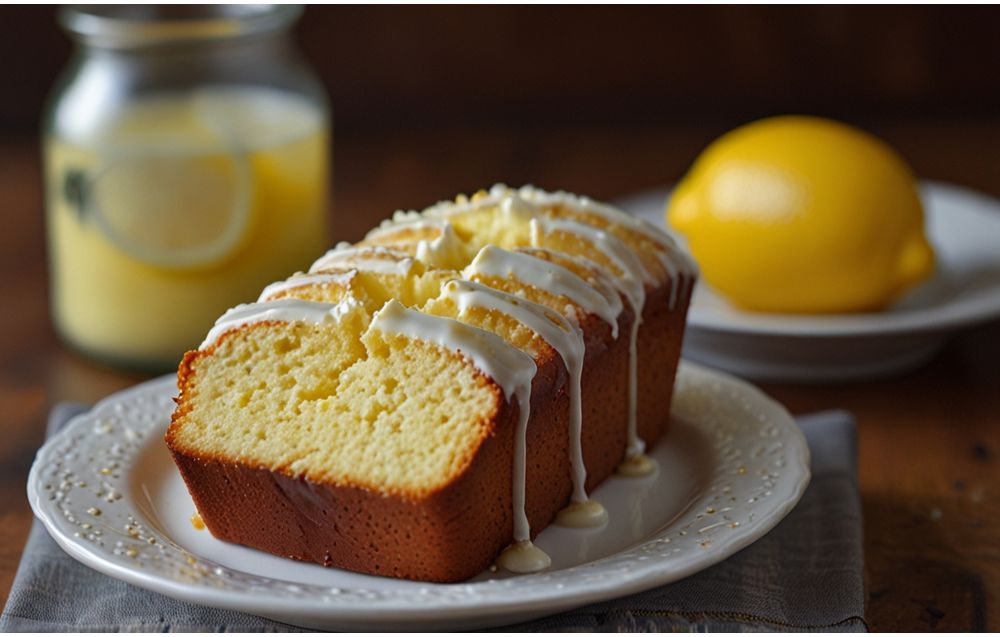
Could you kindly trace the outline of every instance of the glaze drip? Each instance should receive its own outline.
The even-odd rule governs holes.
[[[573,235],[587,242],[607,257],[619,271],[617,279],[635,314],[629,336],[628,421],[626,458],[644,453],[646,443],[638,436],[637,413],[638,387],[638,362],[637,341],[646,298],[644,281],[653,280],[636,256],[619,240],[596,227],[570,220],[541,218],[531,220],[531,233],[533,245],[544,244],[544,236],[554,233],[561,233]]]
[[[502,338],[491,332],[474,327],[453,319],[429,315],[404,306],[397,300],[391,299],[373,317],[369,329],[400,335],[433,343],[451,351],[458,352],[499,386],[508,402],[521,391],[525,391],[525,397],[530,397],[531,383],[537,369],[534,360],[528,355],[506,343]],[[527,414],[531,403],[526,399],[520,406],[519,410]]]
[[[529,539],[513,543],[500,554],[497,561],[498,565],[514,573],[529,573],[543,570],[551,565],[551,559],[547,554],[536,546]]]
[[[618,475],[631,478],[640,477],[644,477],[652,474],[656,471],[657,467],[656,461],[644,454],[638,454],[627,458],[618,466],[617,471]]]
[[[602,296],[609,309],[609,315],[619,316],[624,308],[622,300],[623,292],[615,277],[603,266],[585,257],[558,251],[549,248],[519,247],[512,251],[545,260],[549,257],[575,263],[593,274],[584,280]],[[612,337],[618,339],[617,321],[615,321]]]
[[[563,509],[556,516],[555,523],[561,526],[572,528],[590,528],[603,526],[609,519],[607,510],[596,500],[589,500],[582,502],[574,502]]]
[[[571,271],[556,264],[526,254],[508,251],[492,245],[482,248],[470,265],[462,273],[464,278],[471,279],[478,275],[503,279],[512,277],[522,282],[555,295],[565,297],[588,313],[593,314],[601,318],[611,326],[614,333],[617,334],[618,313],[608,306],[603,296],[590,285]]]
[[[516,546],[525,543],[535,549],[528,552],[538,561],[537,552],[544,553],[530,544],[530,527],[525,511],[526,431],[530,415],[531,384],[538,368],[531,356],[509,345],[497,335],[450,318],[434,316],[406,308],[396,300],[390,300],[374,317],[369,329],[401,335],[433,343],[462,355],[500,387],[509,403],[515,397],[518,407],[518,422],[514,435],[513,498],[513,535]],[[519,549],[520,555],[529,549]]]
[[[452,280],[445,285],[445,296],[453,299],[458,306],[460,318],[469,308],[475,307],[498,311],[509,316],[527,327],[549,344],[561,357],[569,375],[569,389],[570,407],[569,430],[570,459],[573,487],[572,502],[584,502],[588,500],[585,489],[586,471],[582,448],[582,404],[581,387],[585,348],[582,332],[561,315],[545,307],[472,281]]]

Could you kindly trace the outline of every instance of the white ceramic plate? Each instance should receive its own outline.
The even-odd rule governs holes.
[[[266,616],[292,624],[325,629],[465,629],[514,623],[637,592],[691,575],[720,561],[766,534],[793,508],[808,484],[809,453],[800,431],[784,408],[742,381],[689,364],[681,364],[674,404],[672,430],[652,452],[660,467],[656,475],[642,479],[609,478],[593,495],[608,508],[612,522],[600,530],[575,530],[550,526],[536,542],[553,557],[553,566],[545,572],[521,576],[487,572],[467,583],[442,585],[374,577],[288,560],[214,539],[207,531],[196,531],[188,520],[196,510],[161,440],[173,406],[174,378],[168,376],[108,397],[47,442],[39,452],[29,477],[28,492],[32,508],[59,544],[74,558],[108,575],[181,600]]]
[[[886,311],[866,314],[811,316],[753,313],[735,309],[700,281],[696,288],[689,316],[684,348],[685,357],[751,379],[777,381],[830,382],[880,377],[913,368],[929,360],[955,331],[1000,317],[1000,200],[956,186],[935,182],[923,182],[921,187],[928,235],[937,253],[938,267],[934,276]],[[617,205],[664,228],[665,203],[669,197],[669,188],[648,191],[620,200]]]

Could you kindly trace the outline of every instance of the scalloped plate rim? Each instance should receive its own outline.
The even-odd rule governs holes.
[[[58,442],[84,423],[133,395],[153,391],[173,382],[173,376],[161,377],[123,390],[100,401],[88,412],[75,417],[39,449],[29,475],[27,487],[29,501],[34,512],[57,543],[75,559],[98,571],[137,586],[187,602],[288,620],[293,615],[307,625],[336,625],[339,620],[346,625],[377,625],[394,622],[419,620],[444,626],[455,620],[482,618],[469,625],[494,626],[562,612],[594,602],[608,600],[677,581],[717,564],[765,535],[785,517],[799,501],[809,483],[809,451],[803,435],[784,407],[747,382],[684,360],[678,374],[692,374],[727,385],[745,398],[763,408],[785,428],[783,441],[789,442],[788,467],[791,483],[788,498],[775,502],[756,523],[735,532],[696,559],[671,569],[656,569],[657,559],[649,559],[647,568],[625,580],[610,577],[604,586],[590,585],[586,590],[572,591],[550,587],[544,592],[534,588],[530,594],[498,599],[431,600],[439,602],[425,605],[400,605],[398,600],[357,601],[341,604],[330,604],[321,599],[272,597],[267,594],[220,590],[176,581],[110,561],[92,546],[77,540],[62,530],[52,514],[56,512],[46,505],[41,484],[42,459]],[[660,529],[641,543],[610,556],[562,571],[568,573],[597,568],[664,535],[666,529]],[[427,584],[427,587],[485,587],[490,581],[470,584]],[[690,509],[691,505],[666,527],[670,527]],[[294,582],[274,580],[278,583],[298,584]],[[483,596],[488,598],[490,590],[484,590]]]

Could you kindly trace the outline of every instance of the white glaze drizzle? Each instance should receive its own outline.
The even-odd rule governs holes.
[[[410,275],[417,261],[407,253],[384,246],[377,245],[369,246],[355,246],[348,243],[342,242],[315,261],[309,269],[310,274],[323,270],[346,267],[361,271],[387,274]]]
[[[504,568],[514,573],[530,573],[542,570],[551,565],[551,557],[528,540],[513,543],[498,556],[497,563]]]
[[[684,284],[681,278],[693,278],[697,272],[697,266],[691,257],[679,246],[674,237],[645,220],[634,216],[612,206],[595,201],[589,198],[561,191],[550,193],[527,185],[517,191],[519,196],[543,206],[559,205],[573,208],[599,217],[610,223],[615,223],[640,234],[658,247],[657,257],[667,274],[671,284],[669,303],[669,310],[675,310],[680,290]]]
[[[643,265],[641,261],[625,243],[612,234],[592,225],[575,220],[552,217],[537,217],[530,221],[530,234],[533,245],[539,245],[541,238],[545,235],[559,232],[574,235],[584,240],[606,255],[622,273],[621,277],[633,290],[633,296],[641,295],[640,288],[643,284],[656,285],[657,280]]]
[[[644,454],[645,442],[637,437],[637,342],[639,326],[641,322],[641,309],[638,318],[633,324],[630,331],[629,370],[629,440],[625,459],[621,465],[625,468],[619,472],[622,476],[635,477],[647,475],[651,472],[646,470],[653,461]],[[537,250],[576,262],[594,271],[596,277],[588,282],[608,299],[609,304],[621,310],[622,306],[621,297],[629,298],[628,287],[623,277],[615,276],[602,265],[583,256],[564,253],[546,248],[518,248],[517,250],[529,254]],[[592,511],[581,509],[575,513],[565,515],[560,523],[557,515],[557,522],[565,526],[579,524],[578,520],[585,519],[589,514],[592,525],[598,525],[604,521]]]
[[[561,526],[575,528],[584,528],[601,526],[607,522],[609,518],[607,510],[594,499],[580,502],[573,502],[558,512],[554,522]]]
[[[655,460],[644,454],[640,454],[632,457],[628,457],[617,467],[616,471],[620,476],[633,478],[638,477],[644,477],[650,475],[656,471],[657,465]]]
[[[669,277],[671,286],[670,295],[668,302],[668,307],[672,312],[675,308],[679,296],[679,290],[683,282],[681,275],[676,265],[672,260],[665,256],[665,253],[661,253],[661,263],[667,272]]]
[[[649,275],[637,257],[620,240],[596,227],[570,220],[546,218],[536,218],[531,221],[531,235],[533,244],[538,245],[542,242],[543,235],[555,232],[561,232],[573,234],[583,239],[605,254],[622,273],[618,279],[635,315],[630,332],[629,348],[628,409],[628,421],[626,458],[641,455],[645,449],[645,442],[638,436],[637,409],[638,394],[637,349],[637,341],[645,303],[645,286],[643,282]]]
[[[674,237],[645,220],[629,214],[615,207],[564,191],[548,192],[529,185],[514,189],[502,184],[495,184],[488,194],[456,201],[442,201],[421,213],[426,217],[444,218],[491,206],[499,206],[502,210],[509,200],[516,201],[516,208],[524,213],[531,213],[535,216],[542,216],[547,208],[558,206],[568,207],[600,217],[610,223],[617,224],[642,235],[658,248],[657,256],[671,280],[670,310],[674,310],[682,282],[677,279],[682,276],[693,279],[697,274],[697,265],[686,251],[681,248]],[[397,211],[395,219],[413,219],[421,214],[413,211],[407,212]]]
[[[528,328],[549,344],[562,358],[569,375],[569,392],[570,404],[569,437],[571,473],[573,485],[572,501],[579,503],[589,500],[585,491],[586,471],[582,449],[582,406],[581,385],[585,346],[582,332],[560,314],[540,305],[475,282],[455,279],[445,285],[444,296],[453,300],[457,305],[460,317],[472,307],[494,310],[509,316]]]
[[[588,270],[592,271],[593,276],[584,280],[604,297],[605,301],[617,317],[623,309],[622,294],[624,294],[621,284],[615,276],[602,265],[583,256],[570,254],[547,248],[525,247],[516,247],[513,252],[525,254],[546,260],[544,256],[537,256],[540,254],[547,255],[575,263]]]
[[[554,294],[565,297],[588,313],[593,314],[601,318],[611,326],[613,337],[617,339],[618,329],[617,319],[620,312],[608,305],[603,295],[581,278],[568,269],[551,262],[526,254],[504,250],[492,245],[488,245],[481,249],[473,261],[462,272],[463,278],[470,279],[477,275],[500,278],[514,277],[519,281]]]
[[[519,422],[515,430],[513,480],[513,544],[507,549],[526,543],[530,544],[530,527],[525,511],[526,429],[530,414],[531,384],[538,368],[531,356],[512,346],[494,333],[474,327],[453,319],[426,314],[406,307],[392,298],[374,317],[368,329],[400,335],[433,343],[463,356],[501,388],[508,403],[514,396],[518,403]]]
[[[613,206],[596,201],[588,197],[562,191],[549,192],[527,185],[516,190],[519,197],[542,207],[558,205],[569,207],[598,216],[608,222],[617,224],[643,235],[674,258],[680,270],[690,272],[696,271],[697,267],[685,250],[681,248],[673,236],[644,219],[635,216]],[[496,185],[491,190],[491,194],[512,190],[502,185]]]
[[[286,280],[273,283],[264,288],[259,297],[257,302],[264,302],[283,292],[310,285],[327,285],[331,284],[346,285],[356,274],[356,270],[300,275],[294,276]]]
[[[269,301],[239,305],[229,310],[215,322],[199,349],[204,349],[215,343],[223,333],[244,325],[269,321],[292,322],[300,321],[313,323],[338,322],[351,310],[362,307],[359,301],[352,297],[348,297],[337,303],[327,303],[285,298]]]
[[[446,349],[459,352],[500,387],[508,401],[521,389],[526,388],[530,395],[531,381],[536,371],[536,365],[530,356],[513,347],[496,334],[449,318],[430,315],[404,306],[398,300],[390,299],[373,317],[369,329],[401,335],[434,343]],[[521,411],[527,412],[530,405],[525,402]]]
[[[572,208],[584,213],[589,213],[642,235],[656,247],[656,256],[667,275],[670,285],[668,308],[673,311],[682,292],[686,287],[690,293],[698,270],[697,265],[687,252],[679,246],[674,237],[645,220],[629,214],[615,207],[564,191],[548,192],[529,185],[514,189],[502,184],[495,184],[487,194],[476,195],[472,198],[462,197],[455,201],[443,201],[420,212],[414,211],[397,211],[391,220],[384,221],[382,227],[410,224],[427,219],[444,219],[475,210],[494,206],[499,208],[501,214],[523,217],[541,217],[546,215],[546,208],[557,206]],[[643,267],[643,272],[649,277],[650,273]]]

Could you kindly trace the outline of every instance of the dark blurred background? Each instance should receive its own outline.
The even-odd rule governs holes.
[[[923,176],[952,180],[1000,194],[1000,15],[993,7],[504,7],[309,7],[298,27],[299,42],[327,84],[335,110],[334,153],[337,238],[351,239],[397,207],[415,207],[499,181],[572,189],[607,198],[678,179],[698,150],[730,127],[766,115],[794,112],[833,116],[868,128],[897,146]],[[5,139],[35,141],[43,98],[70,54],[71,42],[55,25],[53,8],[5,7],[0,22],[0,53],[6,78],[0,103],[0,129]],[[982,158],[973,166],[955,159],[971,155]]]
[[[775,112],[805,111],[847,118],[907,115],[991,116],[1000,106],[1000,12],[990,7],[513,7],[310,7],[298,28],[301,43],[327,83],[338,110],[338,126],[349,133],[449,126],[512,126],[523,132],[550,126],[728,121],[733,123]],[[0,124],[6,132],[29,132],[34,129],[41,100],[70,53],[70,41],[54,26],[54,8],[4,8],[0,48],[8,80],[0,110]]]

